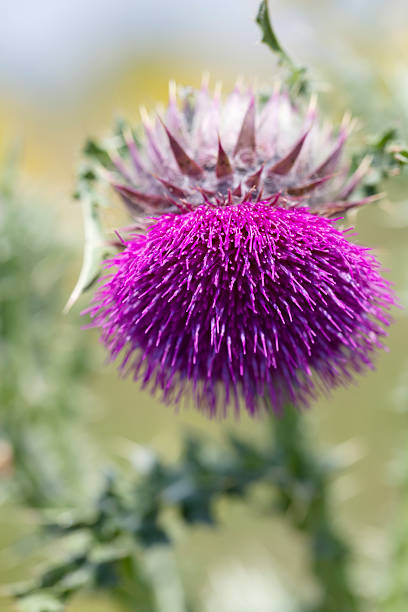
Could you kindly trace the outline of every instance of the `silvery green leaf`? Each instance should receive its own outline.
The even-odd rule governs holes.
[[[84,222],[85,242],[84,249],[83,262],[78,280],[72,292],[64,309],[65,314],[69,311],[78,299],[80,295],[93,285],[100,275],[102,268],[102,263],[105,258],[109,256],[110,250],[104,235],[101,223],[99,211],[99,206],[89,194],[82,198],[82,207]]]
[[[308,82],[305,76],[306,69],[302,67],[296,66],[292,60],[281,45],[271,23],[268,7],[267,0],[262,0],[256,18],[256,22],[260,27],[262,34],[262,41],[271,49],[273,53],[277,54],[279,63],[287,68],[289,73],[286,80],[289,90],[296,95],[301,95],[306,94],[309,88]]]
[[[256,22],[262,30],[262,40],[272,51],[280,56],[280,60],[283,60],[292,64],[291,60],[282,47],[274,31],[270,20],[267,0],[262,0],[257,13]]]
[[[62,602],[52,595],[45,593],[39,593],[31,595],[20,600],[18,606],[21,612],[63,612],[64,606]]]

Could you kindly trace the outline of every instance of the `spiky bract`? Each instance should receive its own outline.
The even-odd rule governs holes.
[[[167,110],[151,118],[146,111],[142,112],[144,135],[135,140],[134,133],[129,130],[125,133],[126,146],[111,152],[116,172],[110,175],[111,182],[123,199],[133,216],[139,219],[148,214],[159,214],[170,211],[187,212],[204,203],[220,205],[272,199],[279,191],[282,195],[279,205],[290,208],[301,199],[304,206],[321,215],[328,216],[365,203],[373,198],[351,200],[352,195],[368,167],[370,161],[366,158],[352,175],[349,164],[341,161],[343,149],[351,128],[350,118],[346,116],[337,133],[319,120],[314,98],[307,109],[296,106],[285,91],[278,88],[269,98],[262,99],[253,92],[238,85],[224,101],[217,91],[213,96],[205,83],[200,90],[182,90],[178,102],[175,85],[170,88],[170,100]]]
[[[185,391],[192,391],[195,403],[211,415],[222,414],[232,402],[238,411],[241,397],[246,409],[253,415],[261,409],[265,397],[275,412],[280,412],[287,400],[305,406],[321,390],[349,381],[354,373],[372,365],[371,356],[374,349],[381,346],[382,326],[389,323],[388,309],[393,302],[388,283],[379,275],[379,264],[367,249],[349,242],[345,234],[332,221],[310,213],[304,208],[285,209],[269,203],[259,202],[220,207],[200,206],[185,215],[166,214],[157,219],[144,235],[136,235],[127,242],[124,250],[108,264],[115,269],[100,289],[90,310],[94,325],[102,328],[103,340],[114,359],[121,354],[123,371],[161,391],[165,400],[178,402]]]

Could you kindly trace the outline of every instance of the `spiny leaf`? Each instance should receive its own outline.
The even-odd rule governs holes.
[[[82,293],[86,291],[97,279],[101,272],[103,260],[109,256],[110,250],[106,242],[102,228],[99,211],[99,206],[89,195],[82,197],[82,207],[84,222],[85,242],[84,249],[83,262],[78,280],[72,292],[64,309],[64,313],[68,313]]]
[[[86,157],[95,162],[97,162],[103,166],[108,169],[112,168],[112,162],[110,157],[107,151],[96,141],[92,139],[88,139],[85,144],[83,148],[83,152]]]
[[[219,500],[232,494],[245,498],[249,496],[252,484],[263,483],[275,490],[273,510],[285,514],[297,529],[310,535],[316,575],[325,587],[325,565],[319,565],[320,556],[330,565],[329,570],[336,578],[336,593],[348,603],[354,597],[342,573],[337,581],[338,566],[342,572],[347,559],[340,554],[344,548],[336,532],[330,527],[326,497],[327,491],[327,469],[320,461],[311,456],[303,434],[297,411],[288,408],[274,426],[274,443],[267,437],[267,444],[262,446],[231,436],[229,444],[221,453],[210,443],[196,436],[186,437],[178,463],[173,467],[158,460],[153,469],[135,481],[124,474],[109,473],[103,491],[85,515],[94,516],[95,520],[71,518],[65,513],[61,518],[63,530],[55,532],[57,542],[62,540],[67,525],[75,523],[87,532],[86,547],[81,556],[70,557],[62,564],[50,566],[30,587],[19,594],[20,598],[52,591],[59,601],[67,601],[74,593],[87,586],[117,590],[136,582],[137,591],[141,589],[138,576],[139,555],[146,555],[146,549],[171,543],[167,531],[160,525],[165,509],[176,509],[186,528],[202,523],[211,526],[217,523],[214,508]],[[143,592],[148,601],[153,586],[150,582]],[[340,609],[357,610],[353,605]],[[132,609],[140,609],[134,599]],[[318,610],[328,610],[324,603]],[[37,607],[27,612],[40,612]],[[140,546],[135,546],[135,539]]]
[[[381,134],[377,141],[373,144],[374,148],[380,151],[384,150],[386,146],[397,139],[398,135],[396,128],[392,127],[385,130],[383,134]]]
[[[306,75],[306,69],[303,67],[296,66],[290,57],[282,47],[276,35],[271,23],[268,7],[267,0],[262,0],[256,18],[256,22],[260,27],[262,34],[262,41],[270,48],[273,53],[277,54],[279,63],[287,69],[288,75],[286,80],[288,88],[294,95],[306,95],[310,88]]]
[[[261,4],[260,4],[256,18],[256,22],[262,30],[262,42],[266,44],[272,51],[280,56],[280,61],[285,61],[292,65],[292,61],[280,44],[274,31],[270,20],[267,0],[262,0]]]
[[[394,153],[394,158],[403,165],[408,164],[408,150],[404,149],[403,149]]]

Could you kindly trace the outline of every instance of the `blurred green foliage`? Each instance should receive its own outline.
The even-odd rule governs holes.
[[[361,163],[363,159],[367,157],[372,160],[370,169],[363,179],[362,183],[359,189],[362,196],[371,196],[379,193],[387,180],[397,176],[408,167],[408,145],[404,142],[398,129],[394,127],[387,127],[380,135],[366,137],[366,141],[360,149],[354,153],[352,160],[352,170],[355,171]]]
[[[42,607],[45,596],[58,609],[58,604],[66,602],[75,592],[84,588],[106,589],[119,595],[130,610],[162,611],[156,602],[154,584],[149,592],[143,577],[143,556],[148,548],[169,546],[172,542],[174,529],[167,514],[171,509],[173,519],[187,527],[202,523],[212,527],[218,524],[216,506],[221,498],[228,497],[248,502],[254,484],[263,485],[273,496],[269,506],[271,514],[282,514],[295,529],[305,534],[310,548],[311,567],[320,590],[313,606],[299,603],[299,610],[314,612],[356,611],[360,609],[359,599],[353,590],[348,575],[349,550],[333,522],[327,485],[336,466],[325,458],[315,458],[309,447],[300,412],[288,406],[284,414],[268,431],[264,445],[259,446],[235,436],[230,436],[229,443],[222,447],[198,437],[185,438],[180,460],[173,466],[162,461],[150,450],[145,450],[143,474],[136,478],[133,473],[119,472],[108,475],[103,491],[85,512],[64,513],[61,518],[45,525],[46,533],[58,542],[73,543],[66,557],[51,565],[34,581],[17,592],[22,604],[22,609],[37,612],[55,609]],[[123,599],[123,572],[133,571],[133,594]],[[192,609],[185,603],[179,610]],[[79,547],[75,534],[81,536]]]
[[[3,495],[16,498],[25,505],[39,507],[72,504],[87,489],[86,476],[91,464],[84,434],[76,428],[83,402],[81,383],[90,372],[90,352],[83,334],[61,315],[65,290],[63,285],[64,273],[72,253],[56,230],[56,222],[52,214],[33,198],[24,198],[17,186],[17,162],[13,152],[1,168],[0,187],[0,358],[0,434],[3,451],[3,477],[0,482]]]

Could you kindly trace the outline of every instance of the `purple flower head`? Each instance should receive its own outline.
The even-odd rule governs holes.
[[[306,406],[319,392],[351,380],[354,374],[372,366],[372,352],[382,346],[383,327],[389,324],[388,310],[394,302],[388,282],[380,277],[378,261],[366,249],[350,242],[334,222],[303,208],[283,208],[277,196],[273,202],[244,202],[227,206],[200,205],[185,214],[167,213],[152,221],[146,233],[133,236],[126,242],[124,250],[106,264],[114,269],[99,290],[90,311],[94,325],[102,328],[102,338],[113,359],[120,356],[122,372],[141,380],[154,391],[159,391],[166,402],[177,402],[186,394],[191,394],[197,406],[212,415],[224,414],[231,404],[238,410],[242,403],[252,416],[265,406],[264,397],[277,414],[287,401]]]

